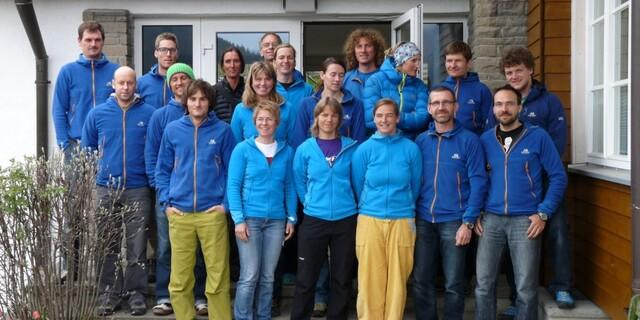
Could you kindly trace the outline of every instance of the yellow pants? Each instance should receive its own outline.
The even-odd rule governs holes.
[[[413,258],[416,234],[414,218],[409,218],[390,220],[375,218],[359,214],[357,225],[356,236],[356,253],[358,261],[358,284],[357,311],[358,319],[377,320],[389,320],[402,319],[406,300],[406,284],[413,267]]]
[[[169,224],[169,233],[171,245],[171,271],[169,287],[170,299],[177,319],[195,319],[193,288],[195,283],[194,269],[196,257],[196,250],[199,241],[203,254],[207,272],[205,293],[208,303],[209,319],[231,319],[230,283],[229,264],[229,247],[226,214],[215,212],[213,213],[191,213],[183,215],[170,214],[168,218]]]

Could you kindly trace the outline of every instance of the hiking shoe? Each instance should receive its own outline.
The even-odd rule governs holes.
[[[518,308],[514,305],[511,305],[508,307],[498,315],[498,319],[513,319],[517,316],[518,312]]]
[[[130,309],[130,314],[134,316],[137,316],[146,314],[146,307],[145,303],[141,300],[134,300],[129,303]]]
[[[208,304],[206,303],[197,303],[195,306],[196,314],[202,316],[207,316],[208,314]]]
[[[316,303],[315,302],[314,307],[312,314],[312,317],[315,318],[322,318],[326,316],[327,310],[327,304],[325,303]]]
[[[575,302],[570,292],[566,291],[557,291],[555,295],[555,300],[557,304],[560,309],[571,309],[575,307]]]
[[[112,315],[114,312],[119,310],[120,308],[120,304],[116,304],[110,301],[104,301],[98,305],[97,310],[97,315],[101,317],[108,316]]]
[[[173,309],[171,303],[160,303],[155,306],[152,309],[153,314],[159,316],[163,316],[168,315],[173,313]]]

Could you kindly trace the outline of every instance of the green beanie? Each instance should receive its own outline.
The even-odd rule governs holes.
[[[182,63],[175,63],[167,70],[166,77],[166,82],[170,82],[171,77],[175,74],[179,73],[183,73],[190,77],[192,80],[196,80],[195,79],[194,73],[192,69],[189,65]]]

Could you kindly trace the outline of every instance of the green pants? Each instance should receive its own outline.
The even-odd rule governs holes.
[[[195,319],[193,288],[195,283],[194,270],[196,255],[196,250],[199,243],[203,253],[207,273],[205,294],[208,302],[209,319],[231,319],[230,280],[228,259],[229,255],[229,249],[226,214],[217,212],[211,213],[196,212],[183,215],[170,214],[168,218],[169,224],[169,233],[171,245],[171,271],[169,287],[170,299],[177,319]]]

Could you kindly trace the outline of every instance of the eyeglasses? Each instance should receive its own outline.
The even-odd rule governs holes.
[[[162,54],[168,54],[166,53],[175,54],[177,52],[177,48],[171,48],[162,47],[155,49]]]
[[[456,101],[445,100],[443,101],[437,101],[429,102],[429,106],[434,107],[441,107],[439,106],[445,107],[449,107],[456,103],[454,102]]]
[[[267,48],[276,48],[279,44],[280,43],[272,42],[266,42],[261,44],[261,47],[266,49]]]

